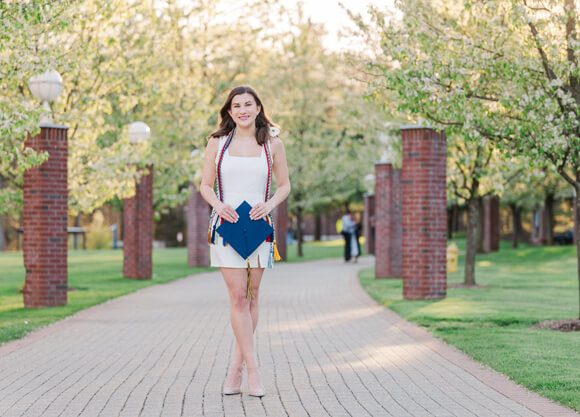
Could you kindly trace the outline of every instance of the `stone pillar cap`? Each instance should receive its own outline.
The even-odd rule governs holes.
[[[49,123],[40,123],[39,126],[41,128],[57,128],[67,130],[69,129],[69,127],[64,125],[60,125]]]
[[[407,124],[409,125],[404,125],[400,126],[400,130],[404,130],[421,129],[431,129],[430,127],[417,124]]]

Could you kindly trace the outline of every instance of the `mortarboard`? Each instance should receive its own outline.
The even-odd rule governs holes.
[[[238,222],[232,223],[225,221],[215,230],[221,235],[225,242],[229,244],[241,257],[247,260],[248,278],[247,284],[248,286],[246,298],[250,298],[251,292],[249,257],[256,249],[261,244],[273,233],[274,229],[264,219],[254,220],[250,219],[249,213],[252,207],[245,200],[235,209],[239,216]]]

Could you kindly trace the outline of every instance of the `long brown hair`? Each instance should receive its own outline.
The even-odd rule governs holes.
[[[234,97],[246,93],[250,94],[254,97],[256,104],[260,107],[260,111],[255,120],[256,130],[256,139],[259,146],[263,145],[270,138],[270,127],[277,127],[268,117],[262,102],[257,93],[252,87],[246,85],[242,85],[231,90],[225,102],[220,110],[220,122],[218,130],[209,135],[209,138],[215,137],[218,138],[227,135],[233,130],[236,125],[228,111],[231,109],[231,104]]]

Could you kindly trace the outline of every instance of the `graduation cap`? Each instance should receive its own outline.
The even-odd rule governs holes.
[[[229,245],[243,258],[247,260],[248,279],[247,284],[248,287],[246,297],[249,298],[251,294],[250,270],[249,257],[274,231],[273,227],[268,224],[264,219],[254,220],[250,219],[249,213],[252,207],[245,200],[235,209],[239,216],[238,222],[232,223],[225,221],[216,230]]]

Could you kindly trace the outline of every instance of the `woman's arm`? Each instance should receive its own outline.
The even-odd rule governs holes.
[[[271,139],[271,148],[273,163],[273,172],[278,188],[272,197],[265,203],[260,203],[255,205],[250,212],[250,217],[254,220],[263,218],[288,197],[291,189],[289,174],[285,150],[283,142],[277,137]]]
[[[219,140],[216,138],[211,138],[206,148],[200,188],[200,193],[205,200],[212,206],[220,217],[231,223],[236,222],[239,216],[235,210],[229,205],[225,204],[219,200],[214,191],[216,167],[215,160],[219,145]]]

